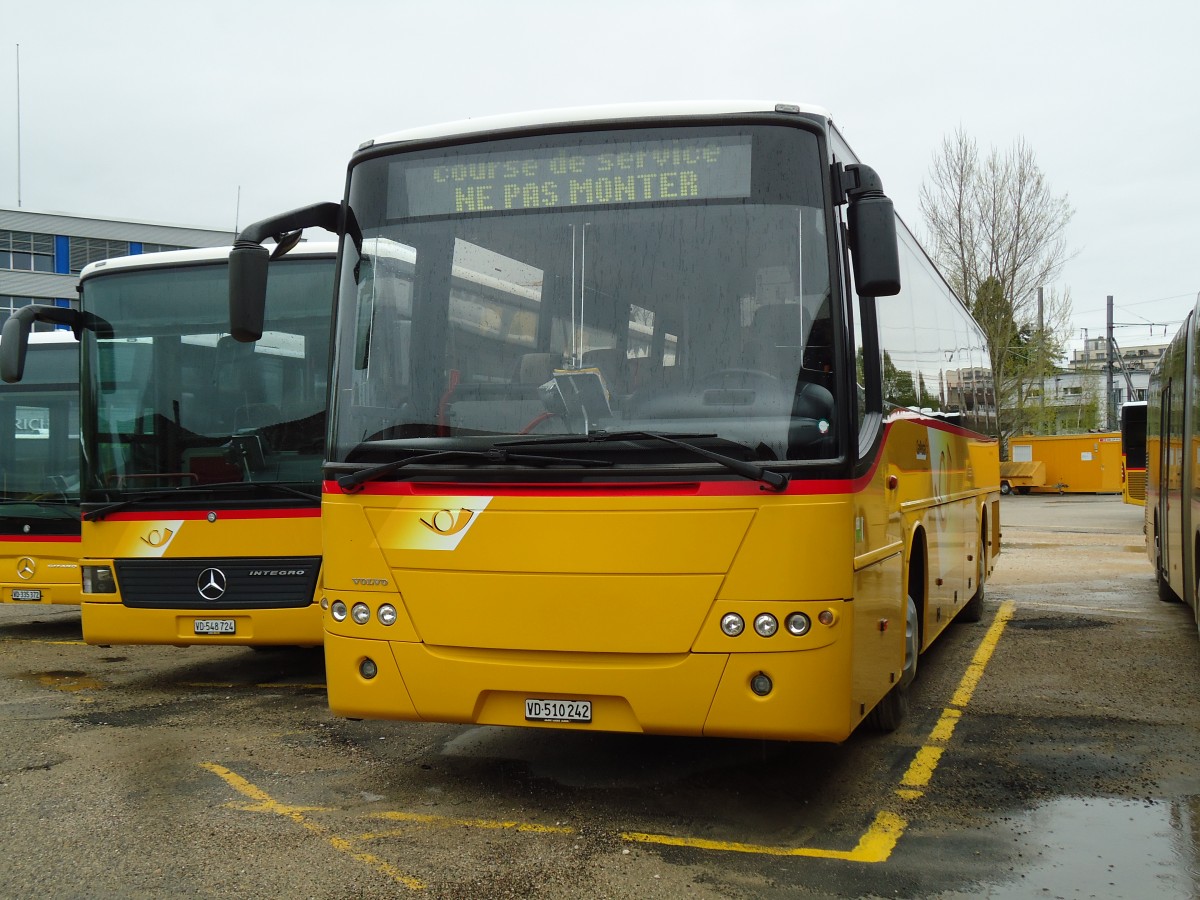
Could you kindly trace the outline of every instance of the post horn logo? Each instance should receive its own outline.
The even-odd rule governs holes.
[[[421,523],[431,530],[446,536],[451,536],[457,534],[465,529],[473,517],[473,511],[466,509],[461,509],[456,512],[446,509],[442,509],[432,515],[429,520],[421,519]]]
[[[20,578],[24,580],[29,580],[36,574],[36,563],[34,559],[29,557],[23,557],[18,560],[17,567],[17,573]]]

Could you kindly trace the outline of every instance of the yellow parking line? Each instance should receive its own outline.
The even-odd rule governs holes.
[[[863,863],[880,863],[889,859],[908,824],[904,816],[887,809],[881,810],[851,850],[835,850],[812,847],[784,847],[639,832],[621,832],[619,838],[627,842],[772,856],[834,859]],[[968,704],[1013,613],[1015,604],[1004,601],[952,696],[951,707],[946,708],[913,759],[894,793],[903,800],[911,801],[922,797]],[[350,842],[329,833],[326,829],[303,815],[319,808],[291,807],[276,802],[264,792],[225,768],[206,762],[203,766],[226,780],[234,788],[255,802],[238,808],[280,814],[325,837],[335,847],[415,890],[425,887],[418,879],[404,875],[374,855],[354,851]],[[503,820],[449,818],[435,815],[390,811],[372,815],[381,820],[445,827],[461,827],[546,834],[574,834],[576,830],[568,826],[551,826]],[[358,841],[368,841],[407,833],[396,829],[360,834]]]
[[[1014,604],[1010,601],[1005,601],[1001,606],[992,624],[976,652],[973,660],[951,700],[952,705],[962,708],[968,704],[1004,630],[1014,611]]]
[[[623,841],[721,851],[738,852],[761,855],[836,859],[866,863],[883,862],[888,858],[906,827],[907,822],[903,817],[888,811],[881,811],[853,849],[848,851],[842,851],[805,847],[793,848],[720,841],[655,834],[624,832],[620,836]]]
[[[402,872],[386,861],[372,854],[356,850],[350,841],[335,834],[325,827],[305,816],[305,812],[324,811],[324,808],[290,806],[277,802],[265,792],[241,776],[224,767],[214,763],[204,762],[199,765],[220,777],[234,790],[257,803],[250,805],[239,805],[240,809],[273,813],[287,818],[311,832],[324,838],[333,848],[370,867],[413,891],[425,889],[425,884],[418,879]]]
[[[945,709],[923,746],[919,750],[901,780],[901,785],[895,792],[901,799],[911,801],[923,796],[923,790],[929,783],[959,720],[971,698],[1014,611],[1014,603],[1006,600],[1001,606],[992,624],[978,647],[951,700],[952,707]]]

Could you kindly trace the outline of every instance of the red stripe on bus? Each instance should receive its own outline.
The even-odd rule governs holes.
[[[316,518],[320,516],[319,507],[298,509],[278,510],[251,509],[247,510],[222,510],[217,513],[218,520],[229,519],[243,520],[259,519]],[[158,510],[151,512],[119,512],[110,514],[101,520],[122,521],[160,521],[166,519],[178,519],[186,521],[207,519],[209,509],[202,510]]]

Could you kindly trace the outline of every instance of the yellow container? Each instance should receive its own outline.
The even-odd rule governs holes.
[[[1042,463],[1044,467],[1044,479],[1042,484],[1019,485],[1014,483],[1013,488],[1021,493],[1122,493],[1121,439],[1119,432],[1045,436],[1020,436],[1009,439],[1009,463]]]

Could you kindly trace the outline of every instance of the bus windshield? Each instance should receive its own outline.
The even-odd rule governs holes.
[[[79,479],[78,345],[67,332],[36,334],[32,337],[22,382],[0,386],[0,422],[5,423],[0,435],[0,518],[14,517],[78,520]]]
[[[331,462],[382,461],[392,449],[476,447],[502,436],[542,437],[635,431],[708,437],[725,443],[741,459],[768,461],[830,459],[842,451],[834,425],[839,420],[835,344],[845,329],[830,292],[832,214],[823,200],[824,169],[816,135],[798,127],[712,125],[543,135],[377,155],[352,171],[349,198],[362,243],[346,242],[340,298]]]
[[[298,257],[272,266],[268,283],[265,334],[256,344],[238,344],[228,333],[228,270],[226,262],[113,270],[85,281],[82,307],[107,326],[99,332],[85,331],[84,383],[88,398],[83,423],[83,502],[117,502],[149,492],[241,483],[264,486],[239,493],[236,499],[249,502],[278,496],[269,486],[283,484],[318,493],[323,446],[327,382],[329,314],[334,260]]]

